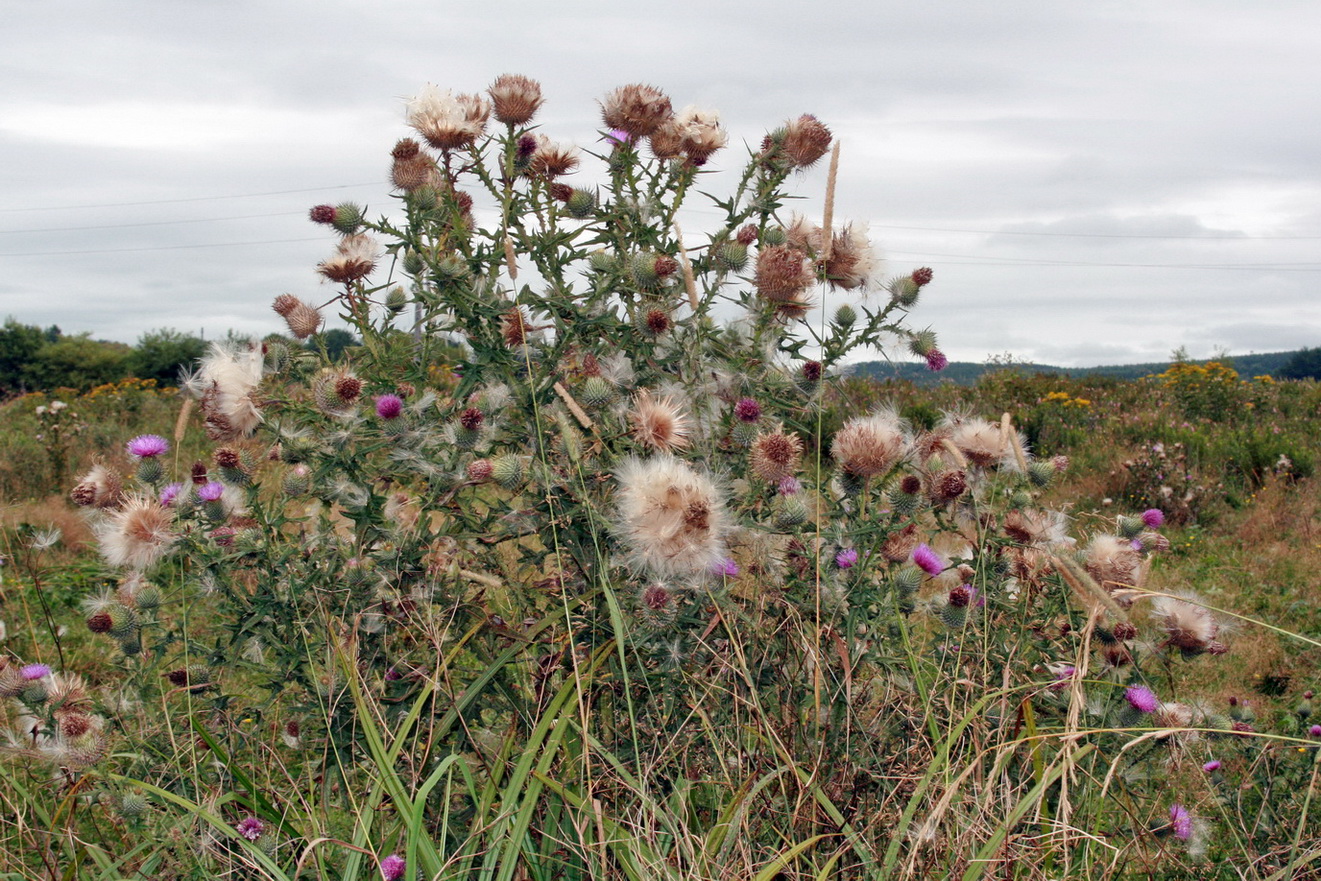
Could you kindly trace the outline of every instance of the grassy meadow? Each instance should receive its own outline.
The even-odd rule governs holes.
[[[576,761],[564,733],[580,714],[610,714],[604,725],[630,727],[629,686],[588,681],[601,656],[578,656],[578,689],[548,675],[549,655],[534,651],[494,678],[479,673],[521,655],[569,600],[546,585],[521,625],[492,589],[481,601],[485,623],[457,636],[415,635],[412,662],[357,678],[329,657],[311,657],[323,690],[272,689],[259,643],[212,674],[233,636],[216,616],[218,593],[198,590],[186,563],[172,564],[161,578],[159,609],[143,613],[143,642],[130,656],[89,628],[89,602],[120,583],[98,554],[87,517],[68,500],[71,483],[98,462],[127,468],[124,442],[146,432],[172,438],[175,473],[209,457],[208,442],[174,390],[132,381],[76,392],[27,395],[0,405],[0,609],[6,654],[76,672],[112,731],[106,758],[82,774],[54,773],[14,733],[0,764],[0,878],[192,878],[224,865],[237,877],[377,877],[383,850],[418,834],[453,844],[422,877],[482,877],[483,856],[507,847],[523,857],[501,878],[661,877],[733,878],[926,877],[1066,878],[1304,878],[1321,872],[1316,816],[1317,746],[1309,746],[1307,693],[1321,685],[1321,524],[1315,439],[1321,432],[1321,386],[1176,364],[1162,375],[1129,382],[996,372],[970,387],[847,380],[827,392],[818,438],[836,433],[848,415],[891,404],[917,429],[934,427],[945,413],[1008,414],[1038,460],[1068,457],[1040,503],[1062,503],[1074,524],[1101,527],[1122,512],[1162,509],[1169,550],[1154,559],[1147,590],[1198,596],[1223,622],[1227,655],[1159,656],[1145,671],[1168,701],[1191,695],[1243,729],[1152,737],[1143,722],[1112,738],[1099,765],[1078,761],[1069,825],[1054,824],[1069,790],[1032,745],[1032,715],[1017,714],[1018,752],[1007,758],[978,719],[995,709],[952,684],[958,668],[901,671],[891,682],[855,667],[853,711],[880,720],[854,726],[872,734],[884,773],[863,795],[815,763],[823,750],[812,734],[767,745],[779,729],[748,707],[721,723],[699,704],[674,706],[684,725],[667,733],[638,726],[576,779],[557,775]],[[1153,764],[1215,835],[1192,854],[1171,846],[1140,804],[1117,823],[1096,800],[1097,774],[1151,774]],[[429,644],[443,647],[454,672],[523,696],[523,723],[476,704],[447,714],[420,677]],[[755,574],[733,577],[729,591],[747,614],[766,614]],[[1006,762],[1060,790],[1052,801],[1025,801]],[[674,760],[688,778],[656,789],[635,778]],[[467,728],[450,760],[424,759],[456,723]],[[182,651],[214,688],[161,666]],[[337,724],[376,732],[366,748],[336,738]],[[263,834],[228,840],[217,829],[259,823]],[[366,777],[348,767],[345,754],[370,751]],[[1070,840],[1095,838],[1085,858],[1070,857]],[[17,731],[17,711],[5,701],[0,724]],[[501,579],[521,572],[512,546]],[[435,806],[423,830],[413,805]],[[1145,766],[1128,759],[1153,749],[1161,754]],[[675,676],[710,676],[675,662]],[[928,740],[910,734],[928,724],[939,727]],[[633,762],[616,751],[626,746],[645,755]],[[804,668],[757,675],[811,676]],[[938,811],[959,821],[940,827]]]

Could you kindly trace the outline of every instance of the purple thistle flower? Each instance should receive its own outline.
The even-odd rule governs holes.
[[[780,479],[778,486],[778,494],[787,496],[796,494],[802,490],[802,483],[796,478],[791,476]]]
[[[1207,762],[1202,766],[1202,770],[1207,773],[1211,773],[1221,769],[1222,763],[1218,760],[1213,759]]]
[[[1141,519],[1148,528],[1156,529],[1162,526],[1165,521],[1165,517],[1163,513],[1160,509],[1152,508],[1144,511],[1141,515]]]
[[[635,139],[631,134],[621,129],[612,129],[602,137],[603,139],[620,146],[633,143]]]
[[[754,423],[760,418],[762,410],[761,405],[756,401],[750,398],[743,398],[737,402],[734,408],[734,413],[739,420],[746,423]]]
[[[858,551],[853,548],[844,548],[837,553],[835,557],[836,566],[841,569],[850,569],[858,562],[859,556]]]
[[[1077,671],[1075,666],[1071,665],[1058,669],[1055,673],[1055,682],[1050,686],[1051,690],[1056,691],[1062,690],[1067,687],[1070,681],[1075,676]]]
[[[1185,842],[1193,836],[1193,824],[1191,816],[1184,806],[1179,803],[1173,803],[1170,809],[1170,826],[1175,837]]]
[[[737,577],[740,572],[738,565],[732,558],[725,558],[711,566],[714,574],[729,578]]]
[[[383,676],[386,681],[397,681],[402,679],[402,675],[394,667],[390,667]]]
[[[912,554],[912,561],[929,575],[934,576],[938,575],[945,569],[945,564],[938,554],[925,543],[920,543]]]
[[[51,675],[52,671],[48,665],[40,663],[33,663],[25,666],[21,668],[20,673],[23,679],[29,681],[38,680]]]
[[[392,420],[397,418],[401,415],[403,407],[403,402],[401,398],[394,394],[384,394],[376,397],[376,411],[379,418],[386,420]]]
[[[223,495],[225,487],[220,482],[211,481],[202,486],[197,490],[197,494],[200,499],[205,502],[211,502],[218,501]]]
[[[138,459],[151,458],[161,455],[169,450],[170,446],[167,440],[160,436],[152,434],[138,436],[129,441],[126,446],[128,453]]]
[[[928,369],[933,372],[940,372],[948,366],[948,359],[946,355],[938,349],[932,348],[925,356],[927,363]]]
[[[1153,713],[1160,707],[1160,701],[1152,690],[1143,685],[1135,685],[1127,688],[1125,692],[1125,698],[1133,708],[1143,713]]]
[[[176,482],[168,484],[161,489],[160,496],[160,503],[162,507],[169,507],[173,505],[183,488],[184,484]]]
[[[248,816],[238,823],[235,828],[236,832],[248,841],[256,841],[265,832],[265,822],[254,816]]]
[[[1313,737],[1321,738],[1321,724],[1313,724],[1309,729],[1309,734]]]
[[[1135,538],[1130,541],[1130,547],[1134,550],[1139,551],[1143,550],[1143,544],[1139,539]]]
[[[381,871],[384,881],[399,881],[403,878],[406,868],[406,860],[396,854],[391,854],[382,860],[380,866]]]

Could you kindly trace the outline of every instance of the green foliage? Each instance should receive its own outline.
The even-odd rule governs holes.
[[[0,329],[0,397],[23,390],[27,385],[26,369],[41,349],[59,335],[58,328],[53,327],[48,331],[42,331],[39,327],[20,324],[11,315]]]
[[[206,345],[204,340],[173,329],[160,329],[144,333],[128,357],[125,365],[132,375],[142,379],[153,379],[161,386],[177,385],[180,371],[193,365],[205,353]]]
[[[1277,376],[1282,379],[1292,379],[1297,380],[1308,379],[1321,380],[1321,347],[1315,348],[1305,348],[1293,354],[1289,359],[1278,371]]]
[[[29,387],[43,389],[69,388],[86,392],[95,386],[116,381],[126,376],[130,347],[124,344],[92,340],[88,334],[65,336],[38,349],[22,371],[23,378]]]

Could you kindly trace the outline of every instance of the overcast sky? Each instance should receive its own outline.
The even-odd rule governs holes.
[[[843,147],[836,218],[867,221],[895,273],[930,264],[936,275],[913,319],[936,329],[950,359],[980,361],[995,353],[1064,366],[1161,360],[1180,345],[1196,357],[1321,345],[1321,5],[1314,2],[962,3],[804,3],[438,2],[50,0],[6,5],[0,52],[0,316],[131,343],[151,328],[171,327],[216,338],[229,330],[259,334],[283,329],[269,305],[276,294],[323,295],[314,266],[330,254],[333,238],[306,220],[309,205],[353,199],[377,214],[389,209],[388,150],[406,128],[402,101],[427,81],[462,92],[482,91],[501,72],[539,78],[548,99],[539,120],[550,137],[592,146],[599,123],[597,99],[619,84],[645,81],[666,90],[677,108],[690,103],[720,109],[732,145],[712,166],[735,167],[768,129],[808,111],[835,130]],[[823,168],[797,178],[805,210],[820,212]]]

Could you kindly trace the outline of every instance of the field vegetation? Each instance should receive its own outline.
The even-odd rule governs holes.
[[[940,288],[930,268],[883,275],[860,228],[834,219],[828,190],[818,222],[784,210],[798,170],[834,155],[829,128],[807,114],[774,129],[749,155],[734,193],[713,200],[726,221],[697,244],[672,222],[728,140],[713,112],[680,110],[651,86],[624,86],[602,99],[606,135],[586,154],[531,131],[541,88],[525,77],[502,77],[481,97],[427,87],[409,103],[410,136],[389,153],[403,221],[370,220],[353,204],[312,208],[334,250],[319,268],[335,292],[331,307],[276,296],[288,336],[212,344],[178,390],[144,378],[27,394],[0,403],[0,617],[3,621],[0,877],[446,879],[1306,878],[1321,874],[1321,729],[1311,694],[1321,682],[1321,615],[1312,586],[1321,561],[1315,445],[1321,386],[1182,361],[1136,381],[992,371],[968,387],[846,377],[843,366],[865,352],[904,350],[936,371],[947,363],[932,332],[909,330],[906,316]],[[323,329],[327,307],[349,322],[358,345],[331,352]],[[594,159],[597,184],[569,185],[567,175]]]

